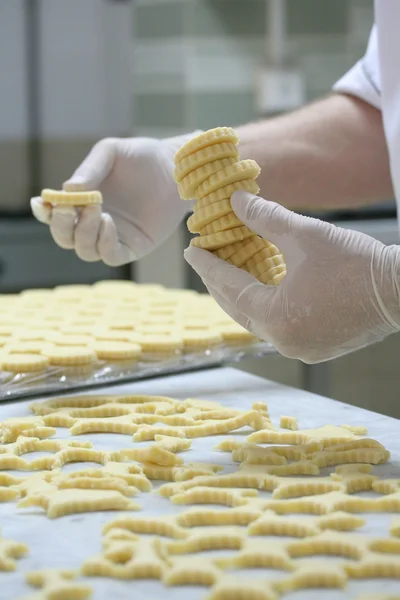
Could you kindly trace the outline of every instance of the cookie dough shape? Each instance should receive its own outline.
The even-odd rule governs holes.
[[[106,534],[116,528],[138,534],[148,534],[178,539],[187,537],[189,534],[187,530],[178,524],[178,516],[148,517],[142,517],[128,516],[114,519],[106,524],[103,528],[103,534]]]
[[[284,594],[298,590],[314,588],[345,588],[348,578],[344,569],[341,565],[326,561],[307,560],[297,564],[294,560],[295,569],[292,574],[278,582],[274,583],[274,587],[280,594]]]
[[[284,429],[294,430],[292,431],[298,430],[298,422],[297,417],[289,416],[281,416],[280,419],[280,427]]]
[[[49,359],[45,356],[37,354],[28,354],[23,353],[19,354],[15,353],[16,354],[3,354],[0,360],[0,366],[2,370],[14,373],[25,373],[45,371],[49,366]]]
[[[227,558],[216,559],[216,564],[222,568],[235,568],[239,569],[258,568],[268,568],[286,570],[293,570],[293,565],[287,550],[287,543],[277,540],[272,543],[268,543],[265,539],[254,537],[248,537],[243,543],[240,552],[231,557]]]
[[[38,493],[32,495],[28,495],[19,502],[18,507],[23,508],[38,506],[45,510],[49,518],[58,518],[66,515],[85,512],[92,512],[112,510],[139,510],[139,506],[119,492],[111,490],[75,489],[63,489],[42,494]]]
[[[41,591],[19,599],[22,600],[51,600],[56,599],[81,600],[85,600],[91,596],[93,591],[91,587],[80,582],[74,581],[77,576],[76,572],[71,570],[47,569],[46,570],[32,571],[25,574],[25,581],[32,586],[42,589]]]
[[[79,460],[88,460],[88,457],[94,458],[97,456],[105,457],[106,453],[102,453],[91,449],[92,444],[89,442],[79,442],[67,440],[41,439],[32,437],[18,436],[17,441],[0,447],[0,468],[5,469],[28,470],[37,470],[57,468],[68,462]],[[20,457],[22,455],[27,454],[32,452],[52,452],[52,455],[41,457],[29,462]]]
[[[198,486],[183,492],[172,495],[170,498],[173,504],[219,504],[233,507],[239,505],[246,504],[246,496],[253,495],[254,490],[240,490],[212,487]]]
[[[2,537],[0,532],[0,571],[14,571],[16,568],[16,559],[23,557],[29,550],[28,546],[22,543],[9,540]]]
[[[236,506],[225,510],[221,510],[201,508],[194,507],[178,515],[177,520],[180,525],[184,527],[215,526],[227,525],[246,526],[253,522],[261,516],[263,508],[261,501],[254,501],[260,499],[249,498],[246,504]]]
[[[390,533],[391,535],[396,537],[400,537],[400,518],[394,518],[391,523],[390,528]]]
[[[211,526],[206,528],[202,527],[198,528],[191,528],[189,536],[184,539],[166,542],[165,547],[168,554],[178,554],[195,553],[208,550],[237,549],[241,548],[247,536],[245,528],[237,526],[219,526],[215,527]]]
[[[190,585],[211,586],[215,584],[222,575],[222,571],[215,565],[213,560],[202,557],[200,561],[197,556],[188,555],[190,556],[180,556],[177,558],[167,556],[166,561],[167,567],[163,579],[163,584],[168,586],[185,585]]]
[[[94,478],[116,478],[124,481],[127,485],[145,492],[152,490],[152,484],[144,474],[142,469],[139,465],[133,464],[125,464],[112,461],[108,461],[103,467],[99,469],[93,468],[85,469],[68,473],[68,479],[87,477]]]
[[[44,189],[41,193],[42,200],[46,203],[54,205],[61,205],[82,206],[102,204],[102,194],[98,191],[70,191],[60,190]]]
[[[82,567],[82,573],[86,576],[96,576],[117,578],[124,579],[156,579],[161,580],[164,574],[166,565],[160,546],[160,541],[156,538],[147,538],[143,537],[136,542],[130,542],[116,541],[107,549],[102,553],[86,561]]]
[[[130,448],[121,450],[113,454],[113,460],[131,460],[143,463],[152,463],[163,466],[170,466],[183,465],[184,462],[182,458],[174,453],[164,448],[158,446],[154,444],[145,448]]]
[[[155,435],[155,440],[158,446],[167,450],[174,453],[181,452],[190,449],[192,444],[191,440],[183,439],[171,436],[162,435],[158,434],[159,435]]]
[[[273,583],[269,580],[252,579],[228,573],[222,576],[211,590],[210,594],[206,600],[278,600],[278,595],[274,587]]]
[[[347,429],[333,425],[326,425],[319,428],[294,431],[280,431],[262,430],[249,435],[247,441],[253,443],[284,444],[294,444],[292,445],[306,444],[315,441],[321,442],[323,448],[344,443],[350,440],[356,439],[355,435]]]
[[[20,435],[27,437],[33,437],[42,439],[51,437],[56,434],[56,429],[53,427],[46,426],[44,419],[40,417],[19,417],[17,418],[10,418],[0,423],[0,444],[6,444],[15,442]]]

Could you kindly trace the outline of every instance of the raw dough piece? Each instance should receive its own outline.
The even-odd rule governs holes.
[[[110,545],[110,547],[101,554],[90,559],[85,562],[82,567],[82,573],[86,576],[97,576],[118,578],[125,579],[162,579],[166,565],[161,552],[159,539],[150,538],[141,538],[136,542],[123,542],[116,541]]]
[[[88,598],[92,595],[92,587],[73,581],[78,574],[71,570],[47,569],[45,570],[27,572],[25,575],[25,581],[29,584],[35,587],[41,588],[41,591],[19,599],[20,600],[84,600]]]
[[[226,574],[220,578],[216,584],[212,589],[210,594],[206,600],[278,600],[278,595],[275,591],[273,585],[270,580],[252,579],[230,574]]]
[[[308,454],[311,454],[320,451],[322,448],[321,444],[317,442],[312,442],[304,445],[290,446],[272,446],[264,447],[249,443],[240,444],[240,446],[232,449],[232,457],[234,461],[243,462],[245,461],[250,464],[270,464],[266,461],[270,460],[271,453],[291,461],[302,461],[306,459]]]
[[[336,490],[339,491],[343,490],[343,483],[336,481],[329,477],[305,477],[301,478],[291,477],[289,478],[279,478],[273,493],[273,499],[281,499],[299,497],[314,495],[318,495]]]
[[[289,554],[292,558],[296,558],[308,556],[327,555],[338,556],[355,560],[360,560],[365,554],[370,540],[368,537],[359,535],[352,533],[345,533],[327,530],[319,533],[313,536],[293,541],[287,544],[287,549]]]
[[[287,570],[293,570],[293,565],[286,548],[287,544],[285,541],[275,540],[271,543],[262,538],[251,537],[245,539],[242,545],[240,552],[233,556],[226,558],[215,558],[215,563],[222,568],[235,568],[239,569],[258,568],[267,568]]]
[[[169,451],[175,453],[184,451],[190,449],[192,443],[190,440],[174,437],[162,435],[155,435],[155,440],[158,446],[164,448]]]
[[[366,427],[362,426],[356,426],[345,424],[344,424],[340,426],[346,429],[358,436],[363,436],[368,435],[368,430]]]
[[[54,491],[58,488],[54,482],[53,484],[53,478],[57,475],[58,471],[43,471],[39,473],[34,473],[24,479],[20,479],[16,486],[20,493],[21,497],[23,497],[37,493],[46,493]]]
[[[344,428],[332,425],[326,425],[322,427],[314,429],[299,430],[294,432],[284,431],[261,430],[253,433],[248,436],[247,441],[253,443],[286,444],[294,444],[292,445],[306,444],[315,441],[321,442],[323,448],[333,445],[341,444],[346,442],[350,439],[356,439],[353,433]]]
[[[265,500],[265,508],[272,510],[279,514],[308,514],[321,515],[333,512],[339,510],[347,510],[342,507],[342,503],[351,497],[342,492],[334,491],[323,494],[305,497],[277,500]]]
[[[202,527],[189,529],[189,536],[181,540],[177,540],[165,543],[165,547],[168,554],[178,554],[195,553],[208,550],[231,549],[240,549],[246,538],[246,529],[238,526],[211,526],[206,528]]]
[[[165,435],[169,436],[182,438],[186,438],[185,427],[161,426],[141,426],[135,425],[134,427],[136,432],[133,436],[133,441],[138,442],[155,440],[155,435]]]
[[[280,419],[280,427],[284,429],[288,429],[293,431],[298,430],[298,422],[297,417],[289,416],[281,416]]]
[[[246,504],[246,497],[255,495],[251,493],[256,490],[236,489],[231,489],[212,487],[206,487],[198,486],[183,492],[174,495],[170,498],[173,504],[220,504],[233,507],[239,505]]]
[[[113,490],[118,492],[125,496],[129,497],[138,494],[139,490],[132,486],[128,486],[126,482],[120,478],[103,475],[102,477],[80,476],[70,477],[67,475],[62,475],[54,480],[59,490],[64,489],[84,489],[107,490]]]
[[[344,564],[344,568],[349,576],[350,577],[356,579],[392,578],[396,579],[400,578],[400,555],[395,556],[371,551],[365,554],[365,555],[360,561],[354,562],[349,562]]]
[[[149,534],[179,539],[180,538],[184,538],[188,536],[188,531],[178,524],[178,515],[174,516],[153,517],[137,517],[133,516],[119,517],[107,523],[103,528],[103,534],[106,534],[116,528],[139,534]]]
[[[142,463],[151,463],[162,466],[172,466],[183,465],[184,461],[183,459],[172,452],[155,444],[154,444],[145,448],[131,448],[125,449],[112,453],[111,458],[115,461],[133,460]]]
[[[347,583],[347,576],[342,565],[327,561],[322,561],[311,560],[298,563],[294,560],[295,569],[293,573],[287,577],[273,584],[276,590],[282,594],[297,590],[315,588],[344,588]]]
[[[376,482],[377,484],[381,481],[375,476],[369,473],[373,466],[370,465],[347,465],[351,468],[346,471],[344,468],[346,464],[341,467],[337,467],[335,473],[331,474],[331,478],[342,483],[343,490],[350,494],[365,491],[373,490]],[[364,467],[369,467],[369,470],[365,470]],[[355,468],[359,466],[360,469]]]
[[[263,470],[260,470],[259,466],[251,465],[246,465],[245,470],[244,468],[235,472],[215,476],[199,476],[182,483],[177,483],[175,487],[176,494],[182,492],[191,488],[199,486],[227,488],[237,487],[238,488],[246,488],[273,491],[276,485],[277,478],[269,473],[269,469],[280,468],[278,467],[262,467]],[[168,488],[169,495],[173,494],[173,487]],[[159,492],[164,495],[161,487]]]
[[[88,408],[102,405],[116,400],[122,396],[98,395],[92,395],[88,394],[88,395],[64,397],[58,398],[52,398],[48,400],[39,402],[34,402],[29,405],[29,409],[36,415],[46,415],[62,409],[76,408],[77,407]]]
[[[241,442],[233,438],[228,438],[224,440],[223,440],[213,448],[217,450],[225,452],[231,452],[240,448],[243,446],[243,442]]]
[[[131,486],[145,492],[152,490],[152,484],[143,473],[142,469],[139,465],[131,464],[126,464],[109,461],[100,469],[93,468],[85,469],[68,473],[68,478],[71,479],[75,477],[88,477],[92,478],[97,477],[108,477],[120,479],[127,483],[128,486]]]
[[[312,461],[320,468],[342,464],[351,463],[381,464],[387,462],[390,457],[390,453],[384,449],[376,448],[365,448],[363,449],[358,449],[339,451],[328,451],[318,452],[310,456],[310,460]]]
[[[0,357],[0,366],[2,370],[12,373],[29,373],[45,371],[49,366],[49,360],[46,356],[35,354],[7,354],[3,353]],[[51,352],[51,347],[48,351]]]
[[[400,518],[394,518],[391,523],[390,528],[390,533],[391,535],[396,537],[400,537]]]
[[[57,490],[42,494],[38,493],[27,496],[18,503],[18,508],[24,508],[34,506],[39,506],[44,508],[49,518],[56,518],[71,514],[85,512],[91,512],[111,510],[138,510],[140,507],[135,503],[116,491],[107,490],[77,489],[70,489],[68,490]]]
[[[112,529],[107,533],[102,536],[102,545],[103,549],[107,549],[116,541],[125,541],[136,542],[140,540],[140,536],[135,534],[131,532],[126,529],[116,527]]]
[[[261,499],[249,498],[246,504],[233,507],[225,510],[221,510],[201,508],[194,507],[178,515],[177,518],[178,523],[184,527],[228,525],[247,526],[261,516],[263,508]]]
[[[215,473],[222,469],[222,467],[218,465],[207,463],[189,463],[179,466],[169,467],[171,466],[161,466],[150,463],[143,463],[142,466],[144,473],[151,479],[168,481],[172,482],[184,482],[202,476],[214,476]],[[176,488],[171,488],[171,494],[164,494],[162,491],[161,495],[172,495],[176,489],[180,490],[180,484],[176,483]],[[161,486],[164,489],[170,490],[164,486]]]
[[[163,584],[168,586],[181,585],[192,585],[211,586],[215,584],[221,576],[222,572],[214,563],[213,559],[208,559],[202,556],[200,561],[197,556],[188,555],[190,556],[179,556],[179,558],[166,557],[167,567],[163,579]]]
[[[14,559],[20,558],[30,550],[25,544],[8,540],[2,537],[0,532],[0,571],[14,571],[16,568],[16,563]]]
[[[19,436],[17,441],[0,447],[0,469],[35,470],[57,468],[61,465],[71,460],[82,460],[71,458],[78,455],[81,450],[83,454],[88,453],[94,454],[95,450],[89,450],[92,445],[90,442],[80,442],[68,440],[41,439],[32,437]],[[30,462],[23,460],[20,456],[28,453],[41,452],[54,452],[53,455],[38,458]],[[107,453],[101,453],[105,456]],[[100,451],[97,455],[101,455]]]
[[[342,512],[338,512],[316,517],[294,517],[278,515],[268,510],[261,514],[259,518],[251,523],[248,528],[249,535],[268,535],[298,537],[302,538],[316,535],[326,529],[331,529],[339,531],[349,531],[360,527],[365,524],[365,520],[361,518]]]
[[[19,490],[8,487],[2,486],[0,483],[0,502],[6,502],[14,500],[18,498],[20,494],[19,495]]]
[[[321,531],[315,518],[310,517],[308,518],[284,517],[277,515],[273,512],[268,510],[261,515],[249,525],[248,530],[249,535],[254,536],[267,536],[265,535],[278,536],[303,537],[316,535]]]
[[[387,479],[379,480],[376,476],[372,485],[372,489],[376,492],[383,494],[387,494],[394,493],[400,491],[400,479]]]
[[[46,438],[51,437],[56,434],[56,429],[51,427],[47,427],[43,419],[35,416],[34,417],[10,418],[0,423],[0,443],[4,444],[8,443],[15,442],[20,435],[27,437]]]

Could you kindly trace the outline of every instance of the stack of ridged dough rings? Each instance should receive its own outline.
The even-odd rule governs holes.
[[[196,200],[194,211],[186,223],[190,232],[200,234],[191,240],[191,245],[211,251],[220,258],[248,272],[264,284],[278,285],[286,274],[286,266],[282,255],[277,247],[268,241],[261,238],[241,222],[232,210],[230,199],[233,193],[238,190],[243,190],[257,195],[260,189],[255,181],[260,172],[260,168],[254,160],[240,160],[238,149],[239,140],[234,130],[227,127],[220,127],[206,132],[192,139],[179,149],[175,156],[175,165],[174,176],[177,183],[180,196],[183,200]]]

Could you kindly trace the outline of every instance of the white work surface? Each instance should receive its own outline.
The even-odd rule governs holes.
[[[274,424],[279,425],[280,415],[298,416],[300,428],[318,427],[327,424],[349,424],[367,426],[369,436],[382,442],[392,454],[391,462],[376,469],[377,475],[400,478],[400,428],[397,420],[258,378],[230,368],[212,370],[93,390],[88,393],[140,393],[170,396],[181,399],[193,397],[218,401],[229,407],[249,409],[254,401],[267,402]],[[2,503],[0,507],[0,521],[3,537],[26,543],[30,549],[29,555],[17,561],[17,570],[12,573],[0,573],[0,600],[12,600],[35,591],[24,583],[24,572],[35,569],[52,568],[78,568],[84,560],[100,552],[101,529],[104,523],[118,516],[118,512],[78,514],[52,520],[47,518],[41,509],[16,509],[16,503]],[[169,600],[199,600],[208,596],[208,589],[197,587],[178,587],[166,588],[157,581],[125,581],[102,578],[85,579],[94,587],[93,600],[144,600],[169,598]],[[285,600],[336,600],[356,598],[360,593],[382,592],[399,593],[400,580],[377,580],[350,580],[346,590],[306,590],[284,595]],[[197,461],[218,463],[234,470],[229,453],[216,452],[212,447],[224,437],[194,439],[191,450],[183,454],[186,462]],[[151,493],[137,495],[135,499],[143,507],[143,511],[132,513],[138,516],[173,513],[186,510],[189,506],[173,506],[168,499]],[[74,439],[92,441],[98,449],[113,450],[131,446],[131,436],[108,434],[87,434]],[[368,522],[360,531],[368,535],[387,536],[392,515],[372,515],[364,515]],[[6,418],[29,415],[29,401],[0,404],[0,421]],[[286,575],[281,571],[258,569],[240,573],[263,578],[277,578]],[[64,466],[65,471],[85,468],[85,463]],[[70,433],[65,429],[59,429],[56,437],[67,437]],[[237,434],[241,438],[249,432],[244,430]],[[10,472],[19,476],[22,472]]]

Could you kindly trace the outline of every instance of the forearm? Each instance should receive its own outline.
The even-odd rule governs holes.
[[[335,94],[292,113],[272,119],[250,124],[237,128],[240,139],[240,153],[242,158],[253,158],[263,168],[258,180],[262,196],[291,208],[349,208],[373,203],[393,197],[388,155],[381,114],[378,110],[357,98]]]

